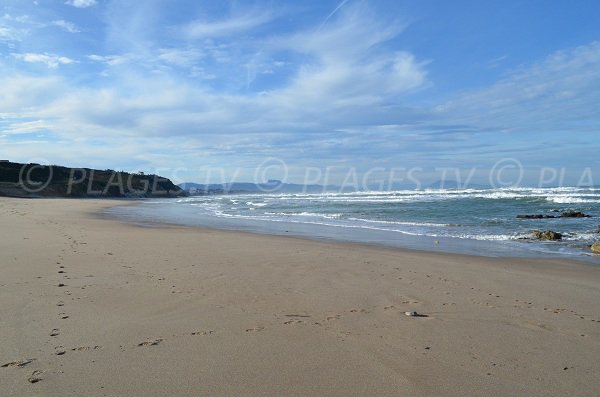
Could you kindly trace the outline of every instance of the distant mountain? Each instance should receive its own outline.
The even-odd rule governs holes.
[[[331,185],[326,186],[313,184],[309,185],[287,183],[277,180],[269,180],[268,182],[259,184],[244,182],[237,182],[221,184],[201,184],[189,182],[178,184],[179,187],[191,195],[220,194],[247,193],[318,193],[330,191],[340,191],[340,187]]]
[[[413,184],[403,183],[398,183],[388,186],[374,185],[370,185],[363,189],[357,189],[351,186],[347,187],[342,187],[334,185],[328,185],[326,186],[314,184],[308,185],[287,183],[277,180],[269,180],[268,182],[260,184],[242,182],[238,182],[219,184],[201,184],[190,182],[182,183],[178,185],[185,191],[192,195],[230,194],[241,193],[313,193],[336,192],[350,192],[366,190],[380,191],[426,189],[486,189],[490,187],[482,184],[469,183],[467,184],[451,180],[445,181],[441,180],[424,186]]]
[[[156,175],[134,174],[109,170],[98,170],[86,168],[71,168],[53,165],[27,164],[15,163],[4,160],[0,162],[0,196],[19,197],[98,197],[114,198],[171,197],[185,195],[184,191],[168,179]]]

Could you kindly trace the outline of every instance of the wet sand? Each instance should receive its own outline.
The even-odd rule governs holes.
[[[341,243],[331,244],[292,238],[213,230],[172,227],[140,228],[97,216],[100,210],[117,202],[90,200],[29,200],[0,198],[0,396],[235,395],[392,395],[461,396],[468,395],[597,396],[600,385],[600,267],[563,260],[485,258],[374,247]],[[406,316],[406,311],[415,311],[423,316]]]

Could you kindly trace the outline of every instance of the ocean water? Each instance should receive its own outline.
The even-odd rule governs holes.
[[[261,233],[294,235],[318,239],[339,240],[439,251],[495,256],[551,256],[562,255],[581,258],[600,263],[599,258],[591,254],[587,246],[600,239],[597,231],[600,224],[600,188],[560,187],[556,188],[448,189],[381,191],[371,191],[347,193],[322,193],[318,194],[282,193],[216,195],[142,201],[141,205],[110,208],[107,213],[130,222],[160,222],[250,231]],[[589,214],[591,218],[518,219],[518,214],[539,214],[559,216],[563,211],[579,211]],[[533,230],[553,230],[564,234],[561,242],[540,242],[528,238]]]

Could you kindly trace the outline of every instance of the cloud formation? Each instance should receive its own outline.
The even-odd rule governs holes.
[[[430,93],[436,89],[435,60],[407,41],[412,26],[394,13],[353,1],[335,2],[313,14],[302,15],[302,8],[278,8],[270,3],[244,9],[228,5],[211,14],[199,3],[186,3],[186,13],[171,19],[166,3],[102,2],[72,0],[68,4],[77,7],[97,5],[99,20],[77,19],[78,12],[2,17],[0,41],[12,43],[0,57],[0,141],[4,149],[10,147],[10,158],[44,154],[73,166],[89,160],[92,166],[153,167],[183,164],[193,168],[214,165],[249,166],[274,155],[296,167],[332,164],[363,168],[438,164],[464,166],[487,164],[498,154],[518,155],[539,163],[575,161],[590,163],[590,157],[568,158],[551,149],[554,145],[587,154],[588,142],[600,128],[596,110],[600,99],[600,43],[594,42],[555,51],[533,61],[497,71],[512,58],[504,55],[484,67],[500,76],[473,88],[445,93],[442,98]],[[51,40],[38,39],[55,33]]]
[[[56,69],[60,65],[66,65],[74,63],[75,61],[67,57],[50,54],[24,53],[25,54],[13,53],[13,57],[20,60],[30,63],[44,63],[48,68],[52,69]]]
[[[468,122],[472,119],[477,119],[477,125],[481,127],[493,128],[497,131],[522,131],[526,129],[541,131],[546,133],[567,130],[582,132],[597,132],[600,128],[597,110],[593,104],[600,103],[600,42],[593,42],[586,45],[555,52],[533,65],[521,66],[504,78],[485,88],[464,94],[436,108],[441,112],[455,118],[456,122]],[[480,117],[485,113],[485,118]]]
[[[67,32],[72,33],[76,33],[80,32],[80,29],[74,24],[70,22],[63,20],[56,20],[51,22],[51,24],[60,28]]]
[[[79,8],[85,8],[93,6],[97,4],[96,0],[67,0],[64,4]]]
[[[266,23],[271,20],[273,16],[269,12],[252,10],[252,11],[230,17],[226,19],[214,21],[201,19],[192,21],[188,23],[183,27],[182,31],[185,37],[189,39],[198,39],[224,37],[242,33],[250,30]]]

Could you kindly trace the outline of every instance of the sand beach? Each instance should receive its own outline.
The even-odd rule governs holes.
[[[0,394],[4,396],[109,396],[218,395],[441,396],[597,396],[600,387],[600,267],[567,260],[492,258],[423,252],[345,243],[326,243],[286,237],[163,225],[137,227],[101,216],[101,209],[123,203],[107,200],[40,199],[36,200],[0,198]],[[407,316],[404,312],[417,312],[420,316]]]

